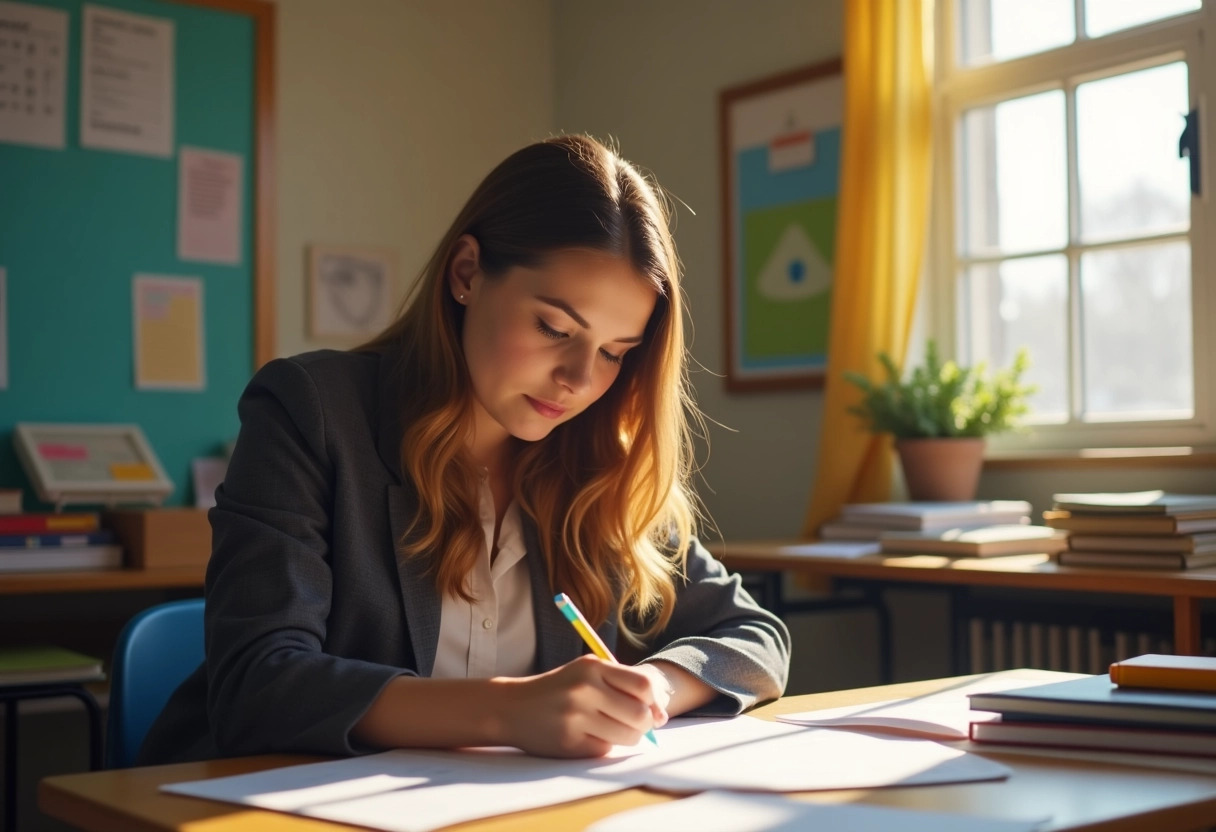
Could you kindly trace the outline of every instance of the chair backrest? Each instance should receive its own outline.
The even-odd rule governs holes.
[[[204,660],[204,602],[201,598],[163,603],[144,610],[127,622],[119,636],[112,662],[105,762],[107,768],[120,768],[132,765],[147,732],[175,689]]]

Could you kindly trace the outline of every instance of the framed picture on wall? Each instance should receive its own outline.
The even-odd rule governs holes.
[[[731,392],[821,387],[826,367],[831,304],[843,109],[843,82],[839,58],[723,90],[719,97],[719,139],[722,191],[724,298],[726,340],[726,386]]]
[[[390,322],[398,300],[396,281],[396,258],[394,253],[384,249],[314,245],[309,247],[308,263],[309,337],[354,343],[375,335]]]

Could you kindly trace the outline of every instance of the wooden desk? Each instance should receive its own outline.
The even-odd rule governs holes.
[[[853,578],[883,581],[948,585],[1002,587],[1172,597],[1173,603],[1175,653],[1186,655],[1200,655],[1201,638],[1199,609],[1201,599],[1216,598],[1216,568],[1180,571],[1135,570],[1061,566],[1046,555],[1020,555],[985,558],[952,558],[929,555],[873,555],[856,558],[807,557],[783,552],[784,548],[807,541],[777,540],[718,543],[711,546],[712,553],[733,570],[785,571],[835,578]]]
[[[128,568],[100,570],[25,572],[0,572],[0,596],[26,594],[112,591],[119,590],[184,588],[203,588],[205,566],[149,569]]]
[[[1216,777],[1090,762],[984,752],[1013,769],[1011,779],[1001,782],[826,792],[799,796],[817,802],[862,802],[893,807],[954,812],[1000,818],[1053,817],[1048,829],[1117,832],[1151,829],[1155,832],[1187,832],[1216,823]],[[321,759],[307,756],[271,755],[216,761],[56,776],[45,779],[39,785],[39,805],[44,812],[88,832],[161,832],[168,830],[203,832],[260,832],[271,828],[280,832],[353,828],[311,819],[160,793],[159,785],[235,774]],[[448,827],[461,832],[534,832],[538,830],[580,830],[597,820],[622,810],[673,799],[647,790],[632,789],[610,795]],[[958,680],[944,679],[784,698],[752,713],[769,718],[777,714],[920,695],[940,690]]]

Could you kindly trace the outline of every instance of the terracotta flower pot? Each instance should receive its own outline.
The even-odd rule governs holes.
[[[920,501],[974,501],[982,466],[985,442],[982,437],[938,438],[896,439],[895,447],[900,459],[909,499]]]

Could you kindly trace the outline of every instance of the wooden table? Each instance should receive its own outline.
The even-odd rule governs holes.
[[[826,792],[798,796],[816,802],[857,802],[903,808],[953,812],[999,818],[1051,817],[1050,830],[1189,832],[1216,823],[1216,777],[1110,764],[984,751],[984,756],[999,760],[1014,771],[1009,780],[998,782]],[[39,784],[39,805],[45,813],[89,832],[157,832],[170,829],[194,832],[300,832],[354,828],[312,819],[158,792],[160,785],[230,775],[322,759],[298,755],[269,755],[215,761],[55,776]],[[534,832],[538,830],[582,830],[595,821],[623,810],[670,800],[668,796],[640,789],[631,789],[610,795],[448,827],[463,832]],[[784,698],[752,713],[769,719],[777,714],[920,695],[943,689],[959,679],[942,679]]]
[[[1047,555],[1022,555],[981,558],[953,558],[930,555],[872,555],[856,558],[810,557],[793,554],[789,548],[807,541],[772,540],[717,543],[710,550],[732,570],[785,571],[825,577],[957,586],[976,586],[1172,597],[1173,605],[1174,651],[1181,655],[1200,655],[1200,600],[1216,598],[1216,568],[1181,571],[1141,570],[1060,566]]]
[[[24,572],[0,572],[0,596],[47,593],[100,592],[146,589],[203,588],[205,565],[195,567],[180,567],[149,569],[127,568],[99,570]]]

